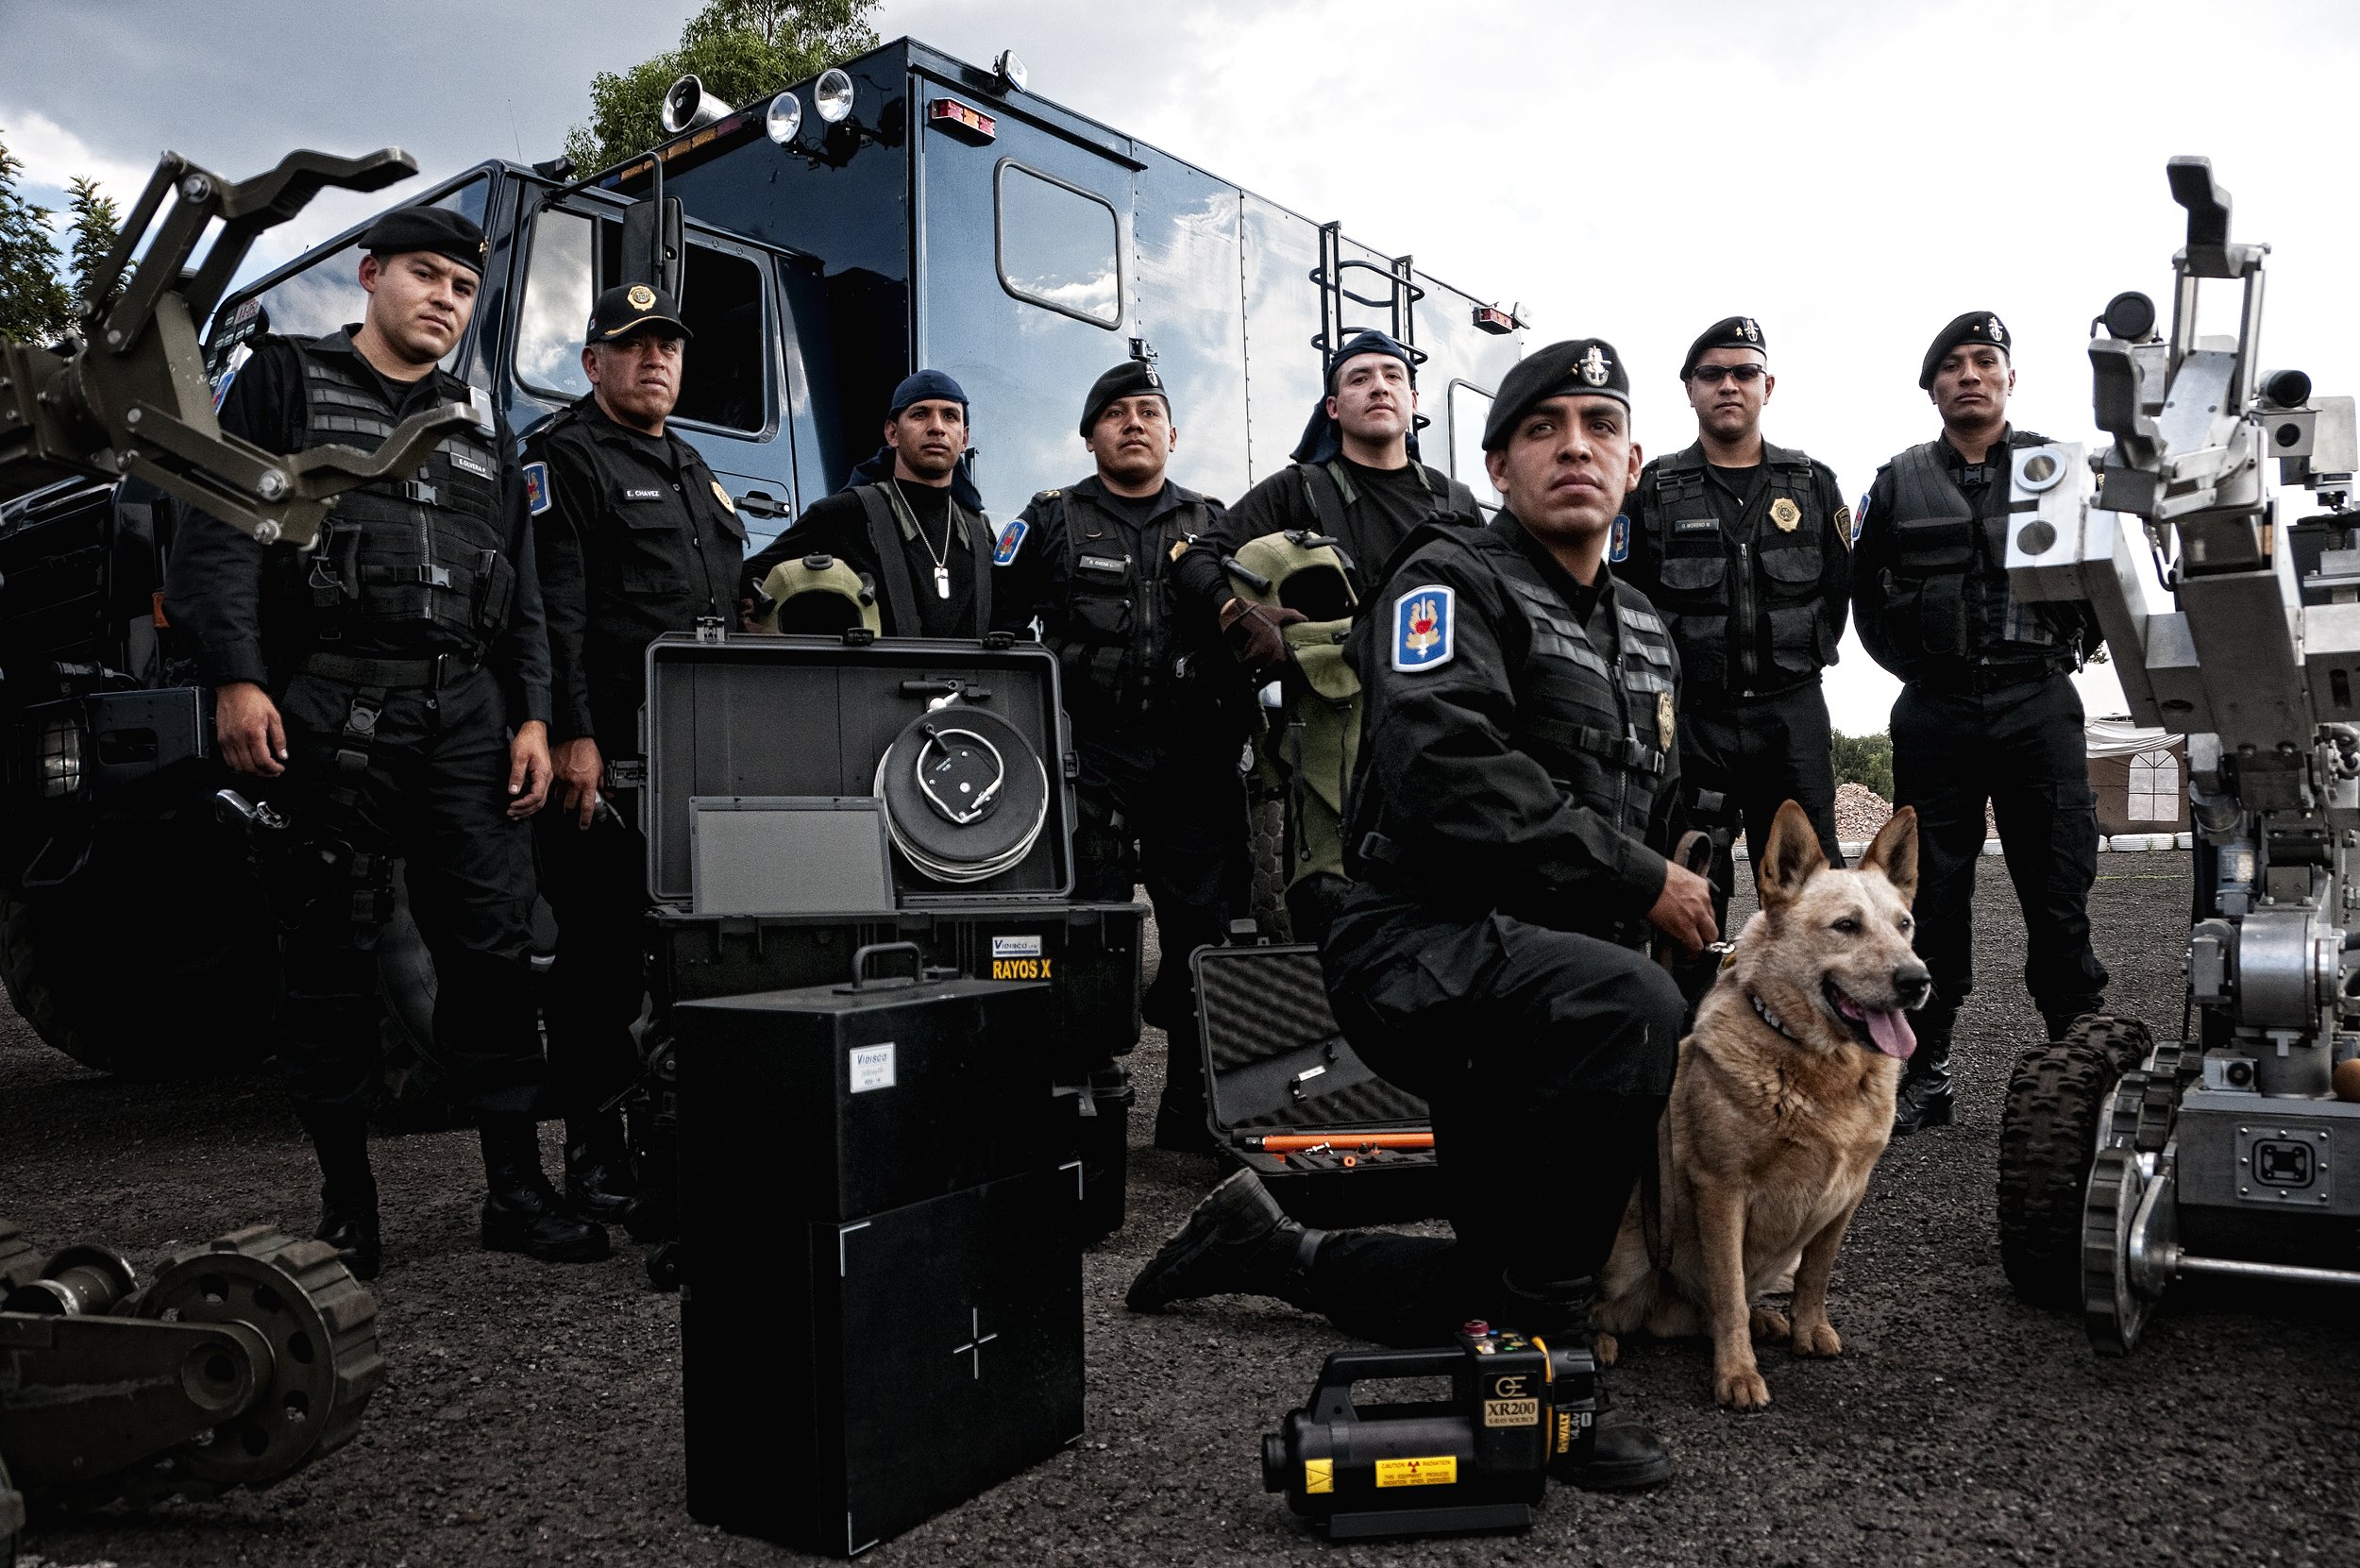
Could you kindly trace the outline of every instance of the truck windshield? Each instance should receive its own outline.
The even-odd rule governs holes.
[[[761,268],[748,257],[692,240],[683,271],[682,315],[694,336],[684,354],[681,398],[672,418],[748,432],[761,432],[768,423],[767,332]],[[582,363],[583,331],[596,293],[622,278],[620,222],[565,210],[542,212],[535,226],[530,266],[519,310],[514,359],[516,378],[526,388],[544,396],[571,401],[591,390]]]

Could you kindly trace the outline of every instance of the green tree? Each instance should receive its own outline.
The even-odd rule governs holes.
[[[57,272],[59,257],[48,226],[51,211],[25,200],[16,190],[23,164],[0,142],[0,339],[46,344],[65,334],[73,323],[72,301]]]
[[[565,150],[582,175],[611,166],[663,141],[660,115],[664,93],[682,74],[697,74],[706,91],[734,106],[749,102],[875,46],[878,36],[865,19],[879,0],[710,0],[685,25],[678,47],[619,73],[599,72],[590,84],[591,116],[568,134]]]
[[[1834,732],[1830,737],[1834,778],[1839,784],[1848,782],[1863,784],[1889,802],[1893,797],[1892,743],[1888,733],[1882,732],[1856,737]]]
[[[121,295],[125,279],[119,278],[106,299],[93,299],[93,281],[120,235],[121,214],[117,203],[102,192],[93,178],[77,177],[70,183],[73,237],[70,255],[74,303],[77,312],[109,306]]]

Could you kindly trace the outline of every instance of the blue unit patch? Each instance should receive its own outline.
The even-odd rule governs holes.
[[[1003,531],[994,550],[993,561],[995,565],[1005,566],[1013,563],[1031,526],[1026,519],[1020,517],[1011,521]]]
[[[1455,652],[1455,591],[1447,585],[1431,584],[1411,589],[1397,599],[1391,660],[1393,670],[1413,673],[1436,668],[1450,662]]]
[[[1619,564],[1627,561],[1628,556],[1630,524],[1627,514],[1618,514],[1614,519],[1610,530],[1609,558],[1610,562]]]
[[[530,514],[536,516],[550,509],[551,500],[547,464],[543,462],[534,462],[524,465],[522,470]]]
[[[1869,514],[1869,493],[1864,493],[1849,519],[1849,542],[1856,546],[1864,529]]]

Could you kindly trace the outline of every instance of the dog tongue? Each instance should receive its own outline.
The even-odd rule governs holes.
[[[1913,1031],[1904,1013],[1899,1010],[1871,1010],[1861,1007],[1848,997],[1838,994],[1838,1008],[1847,1017],[1859,1020],[1866,1025],[1872,1040],[1880,1053],[1904,1061],[1912,1055],[1916,1042]]]

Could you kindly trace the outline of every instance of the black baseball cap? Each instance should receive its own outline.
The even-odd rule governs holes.
[[[643,282],[612,287],[598,294],[585,332],[586,343],[611,342],[650,327],[659,334],[687,340],[694,335],[680,319],[677,305],[667,294]]]
[[[360,237],[360,247],[370,254],[384,256],[422,252],[437,254],[481,276],[486,263],[489,245],[480,228],[464,214],[447,208],[428,206],[397,209],[381,216]]]

